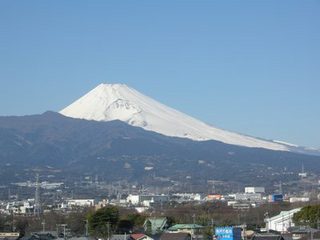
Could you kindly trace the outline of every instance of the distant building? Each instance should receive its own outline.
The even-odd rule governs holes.
[[[290,197],[289,200],[290,203],[301,202],[309,202],[310,200],[310,198],[308,197]]]
[[[204,199],[206,201],[215,201],[220,200],[224,197],[222,195],[218,194],[211,194],[207,195]]]
[[[127,203],[136,206],[144,206],[148,207],[152,204],[160,203],[164,203],[169,201],[169,196],[167,195],[134,195],[130,194],[127,198]]]
[[[201,201],[202,199],[201,195],[197,193],[175,193],[177,194],[173,194],[172,196],[177,199],[178,202],[182,202],[197,201]]]
[[[110,202],[106,199],[102,199],[104,200],[98,202],[95,206],[95,210],[97,210],[101,208],[106,207],[109,203]]]
[[[307,176],[307,172],[300,172],[302,173],[298,173],[298,176],[302,178],[306,178]]]
[[[257,202],[261,202],[262,200],[262,198],[261,193],[235,193],[237,194],[233,194],[229,196],[233,196],[236,201],[240,201]]]
[[[233,207],[235,209],[241,209],[239,210],[249,209],[251,207],[255,207],[255,205],[251,204],[247,202],[248,203],[244,202],[230,201],[229,202],[228,200],[227,205]]]
[[[263,187],[245,187],[245,193],[265,193],[265,188]]]
[[[274,216],[270,218],[267,218],[265,219],[266,225],[267,230],[272,230],[284,233],[289,231],[288,230],[288,228],[295,226],[292,219],[294,214],[300,211],[301,208],[298,208],[287,211],[281,211],[279,215]]]
[[[67,206],[70,207],[90,207],[94,206],[94,199],[72,199],[67,201]]]
[[[270,196],[269,194],[268,201],[271,202],[282,202],[283,200],[283,195],[281,194],[271,194]]]

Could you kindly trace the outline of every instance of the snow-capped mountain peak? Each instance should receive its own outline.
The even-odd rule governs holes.
[[[69,117],[89,120],[104,121],[120,120],[134,126],[140,127],[146,130],[153,131],[164,135],[176,137],[187,138],[198,141],[209,140],[215,140],[230,144],[249,147],[265,148],[275,150],[290,151],[292,147],[281,143],[263,140],[223,130],[213,127],[183,113],[166,106],[151,98],[146,96],[124,84],[101,84],[59,112],[62,114]]]

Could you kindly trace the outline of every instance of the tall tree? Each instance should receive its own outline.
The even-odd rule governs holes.
[[[119,211],[117,207],[113,206],[109,206],[102,208],[93,213],[89,214],[88,218],[89,228],[90,234],[96,237],[100,237],[106,239],[110,238],[112,234],[116,229],[117,225],[119,221]]]
[[[304,207],[301,210],[293,215],[293,220],[296,225],[302,225],[309,226],[315,228],[317,228],[320,223],[320,205],[312,205],[314,206],[309,205]]]

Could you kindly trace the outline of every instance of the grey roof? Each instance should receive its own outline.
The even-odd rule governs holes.
[[[250,239],[253,240],[284,240],[284,237],[282,235],[270,234],[256,234]]]
[[[159,240],[191,240],[191,238],[190,234],[186,233],[164,233],[160,236]]]
[[[180,229],[199,229],[203,228],[203,226],[196,224],[175,224],[175,225],[170,227],[168,230],[171,231],[176,231]]]
[[[130,239],[130,235],[128,234],[124,235],[126,234],[114,234],[113,236],[112,234],[111,240],[126,240]]]

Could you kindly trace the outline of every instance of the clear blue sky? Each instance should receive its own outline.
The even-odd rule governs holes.
[[[277,139],[307,146],[320,147],[320,1],[271,0],[259,1],[203,1],[199,0],[123,1],[83,1],[79,0],[67,1],[22,1],[0,0],[0,115],[20,115],[41,113],[47,110],[58,111],[100,83],[124,83],[168,105],[218,127],[238,132],[269,139]]]

